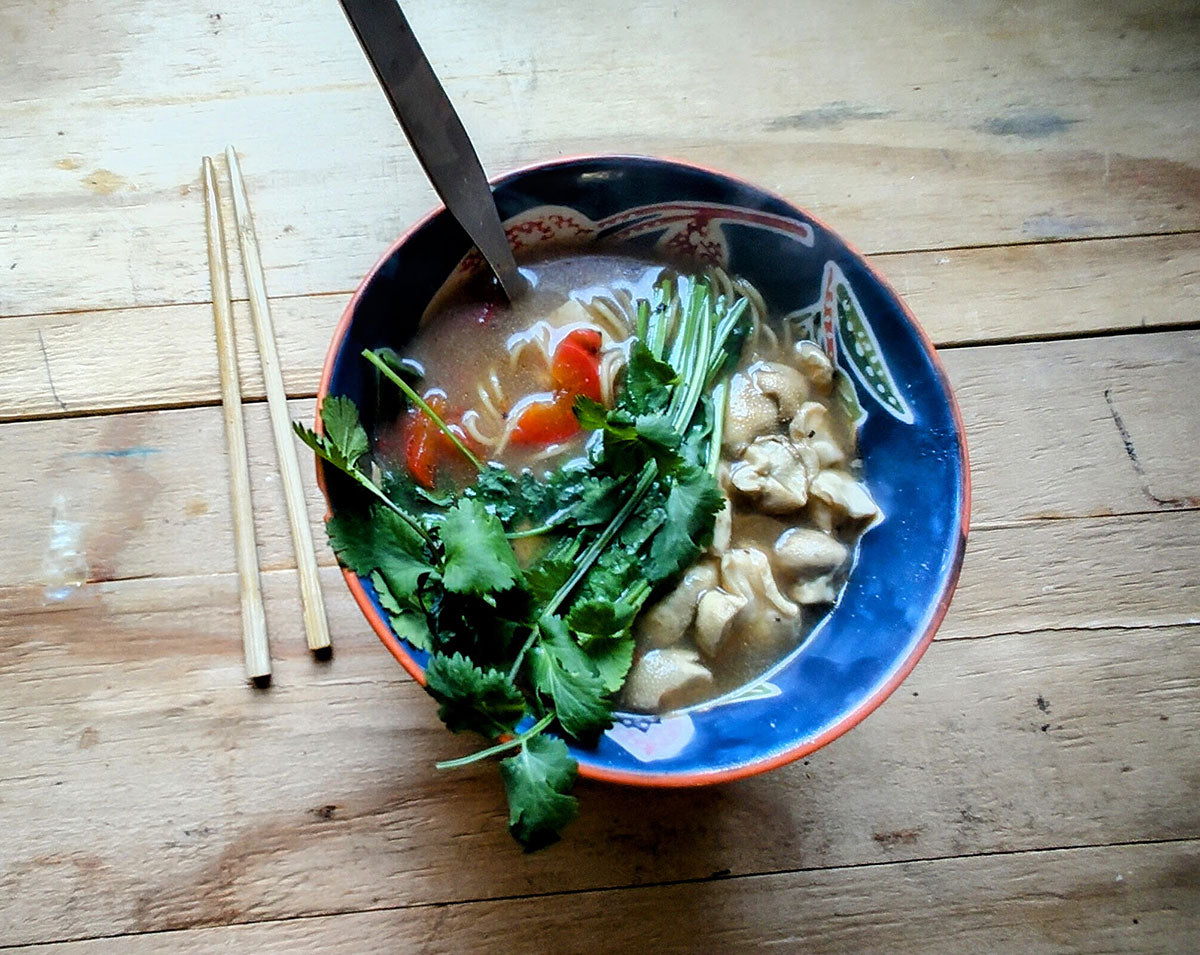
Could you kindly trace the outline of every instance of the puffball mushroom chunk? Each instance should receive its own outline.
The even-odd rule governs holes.
[[[739,594],[732,594],[720,589],[705,591],[698,604],[695,625],[695,642],[705,656],[712,658],[719,652],[721,645],[730,633],[732,622],[737,615],[748,603],[747,597]]]
[[[723,436],[723,447],[727,453],[739,453],[757,437],[775,430],[778,425],[778,411],[775,402],[756,387],[752,380],[747,374],[739,373],[732,376],[730,382]]]
[[[774,545],[777,567],[794,573],[810,575],[827,573],[841,566],[845,561],[849,552],[846,546],[826,533],[808,528],[797,527],[784,531]]]
[[[846,472],[838,470],[823,470],[809,483],[812,495],[824,501],[850,518],[857,520],[875,517],[879,513],[879,509],[863,485]]]
[[[803,508],[808,499],[810,478],[814,472],[805,461],[803,451],[783,436],[774,435],[758,438],[746,449],[742,458],[730,468],[730,484],[746,496],[757,499],[758,508],[767,513],[778,514],[791,513]]]
[[[625,684],[625,702],[633,709],[644,711],[659,711],[674,700],[685,701],[709,688],[713,681],[711,672],[700,663],[697,651],[678,648],[665,648],[648,651],[633,667]]]
[[[709,560],[695,564],[687,570],[679,584],[668,594],[638,617],[635,627],[635,635],[640,645],[657,648],[670,646],[679,642],[691,624],[696,612],[696,606],[702,592],[717,585],[718,579],[717,564]]]

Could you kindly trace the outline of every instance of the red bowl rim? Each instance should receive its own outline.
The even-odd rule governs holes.
[[[764,773],[811,754],[859,724],[885,701],[908,676],[931,643],[946,614],[959,579],[969,529],[971,496],[971,476],[965,431],[960,409],[944,366],[930,338],[892,284],[874,266],[866,256],[823,221],[787,199],[742,178],[714,168],[672,158],[629,154],[577,154],[525,165],[489,179],[493,186],[545,169],[587,161],[658,161],[730,180],[778,201],[836,238],[857,258],[898,304],[928,354],[945,390],[957,430],[962,479],[959,501],[961,519],[956,551],[937,606],[922,636],[889,680],[840,720],[818,736],[767,757],[720,770],[680,773],[629,771],[578,763],[580,777],[607,782],[659,788],[682,788],[731,781]],[[390,257],[432,219],[446,211],[441,204],[424,215],[391,244],[358,285],[338,321],[326,357],[316,398],[314,427],[318,434],[324,432],[319,410],[327,394],[337,356],[364,291]],[[342,567],[342,572],[353,598],[384,646],[419,685],[425,686],[424,672],[374,607],[356,573]],[[326,501],[326,518],[333,514],[322,468],[317,460],[316,480]]]

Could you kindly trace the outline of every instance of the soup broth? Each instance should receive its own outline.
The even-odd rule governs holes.
[[[854,418],[839,397],[837,374],[823,351],[798,328],[768,313],[754,288],[716,272],[711,280],[731,298],[745,294],[750,304],[742,320],[752,325],[727,390],[717,478],[724,500],[711,542],[683,574],[655,591],[631,625],[636,639],[633,663],[617,703],[627,710],[661,712],[710,700],[754,680],[803,641],[839,597],[858,537],[879,515],[862,482]],[[581,394],[610,406],[619,389],[635,330],[635,300],[651,298],[655,283],[671,271],[663,264],[617,254],[571,254],[529,263],[523,268],[532,290],[513,306],[490,297],[470,281],[445,291],[431,304],[404,355],[422,372],[418,388],[478,455],[513,472],[528,470],[541,476],[586,455],[593,437],[569,418],[572,399]],[[439,448],[414,411],[376,434],[377,463],[386,471],[409,471],[432,491],[469,482],[472,472],[451,449]],[[528,564],[547,544],[535,539],[513,543],[519,560]]]

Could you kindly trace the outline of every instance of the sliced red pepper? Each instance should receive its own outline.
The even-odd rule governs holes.
[[[406,464],[411,475],[426,488],[433,488],[435,483],[439,454],[442,444],[449,445],[449,441],[423,411],[414,407],[407,413],[404,428],[404,447]],[[426,403],[440,416],[444,416],[446,409],[446,399],[441,393],[432,392],[424,396]]]
[[[552,379],[559,388],[574,394],[582,394],[596,401],[602,401],[600,374],[600,359],[601,337],[599,332],[593,329],[576,329],[566,336],[555,351],[551,367]]]
[[[513,411],[518,414],[518,422],[511,439],[514,444],[524,445],[557,443],[569,439],[580,430],[573,411],[574,395],[564,390],[551,395],[541,395],[520,403]]]

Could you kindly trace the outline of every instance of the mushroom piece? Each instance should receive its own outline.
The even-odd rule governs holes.
[[[781,421],[790,421],[807,399],[810,391],[808,382],[802,374],[790,366],[776,362],[766,361],[757,361],[748,370],[749,377],[758,390],[774,400],[778,410],[777,419]]]
[[[730,484],[743,494],[757,499],[758,507],[766,513],[780,514],[793,512],[803,508],[808,499],[810,479],[819,466],[814,452],[808,449],[807,453],[780,435],[757,438],[745,451],[743,459],[733,464],[730,470]]]
[[[824,575],[816,578],[799,582],[792,587],[789,592],[791,597],[802,605],[826,604],[835,602],[838,590],[834,585],[834,579],[832,575]]]
[[[809,483],[812,495],[824,501],[854,520],[873,518],[879,513],[879,509],[863,485],[846,472],[838,470],[823,470]]]
[[[820,531],[807,528],[797,527],[785,531],[774,544],[777,567],[793,573],[809,575],[823,574],[838,568],[845,562],[849,552],[846,546],[832,537]]]
[[[806,402],[798,410],[789,427],[789,434],[794,442],[806,444],[813,448],[822,468],[845,462],[846,452],[835,433],[829,410],[823,404],[816,402]]]
[[[749,602],[763,600],[774,606],[779,612],[788,617],[795,616],[799,611],[799,607],[782,594],[778,587],[765,554],[757,548],[739,548],[728,551],[721,559],[721,579],[722,589],[731,594],[742,596]]]
[[[703,654],[711,659],[716,655],[731,629],[731,623],[737,615],[748,603],[748,598],[740,594],[732,594],[720,589],[707,590],[700,599],[697,609],[695,625],[695,642]]]
[[[822,392],[827,392],[832,385],[833,373],[833,368],[829,358],[823,350],[813,342],[805,340],[794,344],[795,364],[816,389]]]
[[[632,709],[649,712],[657,711],[668,705],[678,705],[702,695],[713,683],[712,673],[701,664],[696,651],[678,648],[652,649],[635,663],[625,683],[624,702]]]
[[[713,539],[708,551],[718,557],[723,553],[728,550],[731,545],[732,535],[732,504],[727,495],[723,495],[723,508],[716,513],[714,526]]]
[[[695,615],[697,602],[703,592],[717,585],[718,579],[717,564],[713,561],[704,561],[691,565],[676,588],[639,616],[633,628],[639,645],[654,648],[670,646],[679,642],[691,624]]]
[[[736,373],[730,380],[722,444],[728,453],[739,453],[758,436],[774,431],[778,424],[778,410],[774,401],[757,388],[749,376],[743,373]]]

